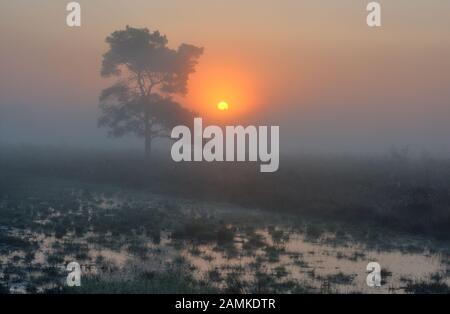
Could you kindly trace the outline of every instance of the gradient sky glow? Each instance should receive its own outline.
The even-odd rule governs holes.
[[[206,52],[200,61],[197,73],[191,77],[189,94],[181,102],[213,119],[217,103],[223,99],[231,104],[227,120],[234,124],[253,122],[259,124],[270,123],[280,125],[282,141],[281,153],[304,151],[386,151],[392,146],[410,145],[420,150],[449,151],[450,117],[450,0],[406,0],[382,1],[382,29],[372,29],[366,26],[366,0],[248,0],[242,1],[188,0],[114,0],[79,1],[82,6],[82,28],[70,29],[65,24],[67,1],[55,0],[28,1],[24,0],[4,0],[0,4],[0,142],[84,145],[123,145],[124,141],[106,140],[104,130],[97,128],[99,92],[112,82],[99,76],[102,55],[107,49],[104,41],[107,35],[128,25],[158,30],[167,35],[170,46],[174,48],[184,42],[204,47]]]

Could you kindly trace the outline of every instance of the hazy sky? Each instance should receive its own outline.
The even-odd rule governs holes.
[[[372,29],[366,25],[366,0],[247,0],[243,1],[187,0],[109,0],[79,1],[82,6],[82,28],[67,28],[65,5],[70,1],[54,0],[2,0],[0,6],[0,141],[7,142],[61,144],[80,146],[124,145],[125,141],[105,139],[105,131],[97,128],[99,93],[112,82],[99,77],[101,58],[107,47],[104,41],[107,35],[128,25],[158,30],[167,35],[170,46],[174,48],[184,42],[206,48],[197,72],[191,79],[190,92],[182,102],[204,114],[212,114],[217,101],[226,100],[235,111],[229,119],[237,124],[251,120],[258,124],[271,123],[280,125],[282,140],[281,152],[298,151],[386,151],[392,146],[410,145],[415,148],[437,151],[449,150],[450,116],[450,0],[406,0],[382,1],[382,28]]]

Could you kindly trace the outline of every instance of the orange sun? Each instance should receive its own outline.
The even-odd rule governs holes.
[[[223,101],[222,101],[217,104],[217,108],[222,111],[225,111],[229,109],[229,106],[227,102]]]
[[[196,74],[192,76],[189,82],[189,88],[188,105],[201,116],[208,119],[216,121],[218,123],[230,120],[238,121],[254,111],[256,104],[261,96],[260,89],[255,78],[254,74],[244,67],[238,64],[231,65],[227,64],[207,63],[205,62],[200,65]]]

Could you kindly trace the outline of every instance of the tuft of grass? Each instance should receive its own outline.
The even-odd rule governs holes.
[[[110,279],[96,275],[83,278],[81,283],[81,287],[64,287],[47,291],[50,293],[78,293],[85,294],[89,293],[104,294],[182,294],[217,293],[216,289],[207,284],[198,282],[185,271],[171,269],[163,272],[145,273],[139,273],[131,278],[118,278]]]
[[[432,282],[418,281],[420,282],[415,281],[417,282],[408,282],[405,289],[405,292],[415,294],[449,294],[450,292],[450,288],[446,283],[442,282],[435,282],[437,281]]]

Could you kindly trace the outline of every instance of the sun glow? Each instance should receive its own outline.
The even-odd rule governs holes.
[[[222,101],[217,104],[217,108],[222,111],[225,111],[229,109],[229,106],[227,102],[223,101]]]
[[[261,95],[258,91],[262,89],[258,88],[256,80],[248,71],[238,64],[229,65],[219,64],[200,64],[198,72],[194,75],[190,81],[189,86],[188,105],[202,117],[209,120],[215,120],[219,122],[234,121],[241,120],[254,111],[256,105],[260,100]]]

